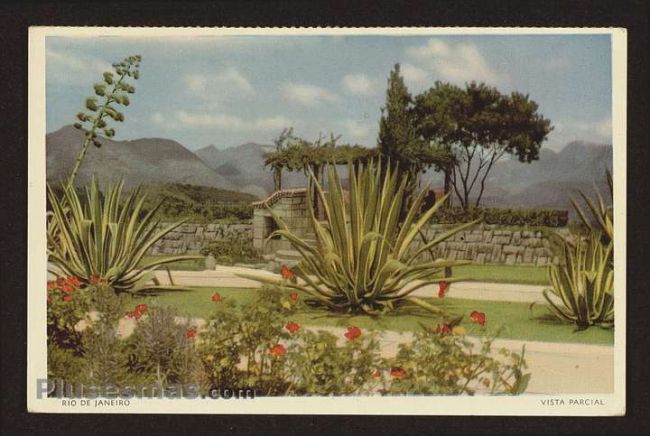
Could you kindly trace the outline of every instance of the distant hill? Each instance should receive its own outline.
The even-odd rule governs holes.
[[[570,142],[559,153],[549,149],[541,149],[540,159],[529,164],[520,162],[513,158],[504,159],[496,164],[486,180],[486,189],[481,204],[487,206],[528,208],[530,207],[572,209],[569,196],[576,196],[579,189],[591,196],[596,186],[604,195],[608,190],[605,177],[605,169],[612,169],[613,154],[611,146],[580,141]],[[434,186],[442,186],[442,176],[430,172],[427,176]]]
[[[226,220],[242,221],[251,219],[253,210],[251,203],[260,199],[252,195],[245,193],[214,188],[191,185],[171,183],[162,184],[146,185],[147,199],[144,209],[148,210],[163,199],[163,204],[158,214],[159,219],[166,221],[175,221],[186,217],[191,223],[212,222]]]
[[[195,154],[211,168],[234,184],[239,191],[246,192],[262,197],[271,194],[274,188],[271,170],[264,167],[265,154],[274,150],[274,146],[254,143],[246,143],[237,146],[224,149],[220,149],[212,145],[196,150]],[[288,188],[306,186],[306,177],[300,173],[284,172],[283,177],[283,187]]]
[[[81,166],[75,181],[76,185],[86,184],[94,174],[102,184],[123,179],[126,187],[144,183],[167,183],[172,182],[212,187],[229,190],[235,189],[235,185],[229,180],[216,172],[190,151],[177,142],[168,139],[156,138],[146,138],[129,141],[117,141],[101,138],[103,145],[99,148],[91,145]],[[83,133],[71,126],[67,126],[46,135],[47,178],[50,182],[65,179],[72,169],[83,140]]]

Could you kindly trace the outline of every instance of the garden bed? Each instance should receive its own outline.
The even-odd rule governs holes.
[[[433,298],[426,301],[438,306],[443,307],[452,314],[467,315],[474,310],[479,310],[486,314],[488,321],[486,329],[468,322],[463,323],[469,336],[483,336],[502,328],[500,338],[532,341],[556,342],[607,345],[614,345],[614,330],[595,327],[582,331],[576,331],[575,326],[560,323],[548,314],[548,309],[542,305],[531,305],[527,303],[467,300],[451,298],[439,299]],[[307,308],[293,317],[296,322],[311,326],[342,326],[355,325],[364,329],[384,331],[409,332],[420,330],[422,324],[435,328],[442,319],[422,312],[415,308],[405,307],[394,313],[374,318],[367,316],[335,315],[323,310]],[[197,287],[187,291],[164,292],[158,295],[145,297],[147,303],[173,307],[188,317],[208,319],[215,309],[211,301],[212,294],[217,291],[225,301],[231,299],[241,303],[251,301],[265,290],[234,288]]]

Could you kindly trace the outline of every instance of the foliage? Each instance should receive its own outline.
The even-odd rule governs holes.
[[[588,228],[590,232],[600,234],[601,238],[601,243],[605,245],[609,244],[613,239],[613,182],[611,173],[606,169],[606,176],[609,189],[609,204],[607,204],[598,190],[596,190],[597,202],[589,198],[582,192],[579,193],[591,214],[591,219],[589,219],[584,211],[580,206],[575,199],[571,198],[571,201],[582,223]]]
[[[384,381],[384,390],[392,394],[407,394],[416,392],[420,394],[466,394],[473,395],[478,391],[516,395],[524,393],[532,374],[524,372],[526,365],[524,358],[525,348],[518,354],[504,348],[499,350],[499,357],[495,356],[492,347],[495,337],[484,338],[480,344],[476,344],[461,335],[437,332],[425,326],[422,331],[415,333],[415,340],[409,343],[400,344],[397,356],[390,365],[391,370],[388,375],[382,374]],[[393,379],[388,387],[385,380],[388,376]]]
[[[214,256],[217,262],[223,264],[230,264],[242,262],[248,262],[257,261],[261,258],[258,251],[253,245],[253,241],[249,234],[242,231],[237,233],[233,232],[228,232],[220,238],[209,241],[201,250],[201,254]]]
[[[426,142],[421,139],[417,130],[417,121],[413,98],[409,92],[400,73],[400,65],[396,64],[390,73],[386,95],[386,103],[382,110],[382,115],[380,120],[379,141],[379,147],[386,162],[391,162],[401,171],[410,173],[412,183],[417,183],[417,174],[432,166],[439,167],[447,165],[450,159],[449,155],[445,150],[432,147]]]
[[[252,202],[259,200],[254,196],[249,194],[215,188],[173,183],[164,184],[149,184],[145,186],[148,194],[143,207],[144,212],[151,210],[161,202],[163,203],[158,210],[157,215],[162,222],[184,219],[193,223],[213,223],[219,221],[242,222],[252,220],[253,213]]]
[[[563,252],[564,250],[563,263],[549,267],[549,280],[553,288],[544,290],[544,295],[553,314],[559,319],[566,322],[575,323],[579,329],[584,329],[594,325],[609,327],[613,326],[614,319],[613,266],[611,259],[613,255],[613,245],[611,241],[606,245],[601,244],[599,233],[593,233],[586,238],[577,237],[575,242],[564,241]]]
[[[538,113],[538,104],[525,95],[515,91],[508,95],[500,93],[496,88],[473,82],[467,84],[464,89],[454,85],[437,81],[434,86],[415,98],[415,107],[417,132],[426,142],[453,154],[453,167],[451,171],[451,182],[462,207],[468,209],[473,198],[475,207],[479,207],[488,175],[496,162],[506,154],[515,155],[520,162],[530,163],[539,158],[540,147],[552,129],[550,121]]]
[[[90,290],[74,277],[61,277],[56,280],[48,282],[47,291],[47,324],[48,344],[53,345],[61,349],[69,350],[76,354],[81,354],[81,332],[75,328],[85,317],[90,307],[91,299]]]
[[[269,237],[279,235],[287,239],[303,257],[294,272],[305,283],[288,285],[307,292],[316,303],[336,311],[378,313],[393,309],[405,299],[435,312],[439,310],[410,295],[413,291],[440,280],[431,277],[446,267],[463,263],[440,259],[417,263],[418,256],[458,232],[475,224],[474,222],[456,227],[415,250],[410,249],[420,230],[429,221],[444,199],[420,216],[420,206],[427,192],[423,190],[415,197],[403,222],[399,220],[408,180],[407,176],[389,168],[382,169],[380,161],[370,161],[367,165],[349,166],[349,207],[346,203],[341,182],[334,167],[329,166],[329,189],[326,194],[312,175],[311,180],[324,207],[325,225],[317,219],[310,198],[310,222],[317,240],[317,246],[307,244],[289,230],[284,222],[270,209],[280,228]],[[246,277],[271,284],[278,284],[273,279],[252,275]]]
[[[110,138],[115,135],[115,130],[107,125],[107,118],[120,122],[124,121],[124,114],[117,110],[117,106],[128,106],[130,102],[128,95],[135,93],[135,88],[127,82],[128,77],[135,80],[139,78],[140,55],[126,57],[123,61],[113,64],[114,72],[103,72],[103,81],[94,85],[94,91],[97,97],[87,97],[85,106],[88,112],[79,112],[77,116],[78,122],[74,123],[75,128],[82,130],[85,134],[83,144],[70,176],[68,184],[73,186],[75,177],[88,148],[91,143],[97,147],[101,147],[102,143],[97,137],[100,130],[105,137]],[[97,101],[99,96],[102,101]]]
[[[183,384],[196,382],[196,374],[198,370],[198,364],[195,345],[197,328],[190,325],[189,321],[180,319],[172,308],[148,307],[145,316],[137,320],[137,325],[132,335],[129,339],[130,351],[130,366],[133,371],[154,375],[157,382],[164,386],[175,384]]]
[[[464,223],[481,219],[483,223],[511,226],[533,226],[556,227],[563,227],[567,225],[568,221],[568,211],[564,210],[536,209],[516,209],[494,208],[441,208],[432,216],[432,222],[437,223],[449,224],[456,223]]]
[[[204,328],[193,326],[187,318],[180,317],[173,309],[138,304],[123,317],[131,296],[116,293],[107,285],[100,283],[94,285],[82,285],[73,292],[86,291],[88,297],[82,325],[77,322],[76,327],[82,338],[78,352],[60,346],[54,337],[48,336],[48,373],[50,377],[63,379],[68,383],[84,383],[99,386],[151,386],[154,382],[165,388],[175,385],[199,384],[202,394],[214,389],[253,389],[257,395],[346,395],[372,394],[472,393],[488,374],[500,381],[490,386],[490,393],[518,393],[524,391],[527,375],[522,373],[523,361],[514,353],[510,362],[501,363],[488,346],[482,346],[477,352],[461,335],[448,335],[447,330],[435,334],[428,330],[416,336],[414,343],[402,345],[396,357],[380,358],[378,340],[375,334],[350,325],[343,334],[307,329],[293,320],[306,308],[299,295],[275,289],[266,289],[257,300],[240,305],[216,293],[205,303],[214,305],[214,314]],[[125,338],[125,325],[134,322],[133,334]],[[465,375],[454,378],[448,374],[451,370]],[[63,291],[52,286],[50,290],[54,296]],[[461,333],[457,325],[452,332]],[[399,367],[403,373],[394,372]]]
[[[93,277],[101,277],[118,292],[132,291],[138,282],[149,272],[161,265],[192,257],[182,256],[156,259],[145,265],[138,265],[153,244],[182,223],[177,223],[160,230],[156,229],[159,223],[153,218],[160,204],[142,217],[141,211],[146,195],[138,188],[134,189],[122,203],[123,183],[109,186],[103,195],[100,191],[97,183],[94,179],[86,190],[84,198],[80,198],[71,185],[65,185],[63,196],[59,199],[48,185],[48,195],[53,214],[50,224],[59,230],[55,239],[48,231],[48,249],[49,259],[61,274],[78,278],[85,283],[89,283]]]

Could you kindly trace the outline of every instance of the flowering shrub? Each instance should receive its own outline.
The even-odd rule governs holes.
[[[494,337],[484,339],[478,344],[443,328],[439,330],[425,329],[415,334],[415,340],[410,343],[400,345],[397,357],[386,361],[385,365],[392,368],[390,372],[390,380],[384,379],[381,392],[389,394],[466,394],[473,395],[479,391],[492,394],[502,393],[511,394],[519,394],[525,391],[531,375],[525,373],[524,348],[520,354],[502,348],[495,357],[492,348]]]
[[[63,349],[71,349],[75,354],[80,354],[81,332],[74,328],[84,319],[90,307],[90,299],[89,290],[75,277],[61,277],[56,280],[48,282],[47,289],[47,321],[48,341]]]

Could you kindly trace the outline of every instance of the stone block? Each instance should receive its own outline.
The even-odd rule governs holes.
[[[506,265],[515,265],[517,259],[516,254],[513,253],[511,254],[506,255],[505,262]]]
[[[532,248],[526,248],[524,252],[523,258],[523,262],[526,263],[533,263],[535,252],[536,251]]]
[[[519,245],[521,241],[521,232],[517,231],[514,231],[512,235],[512,244],[517,245]]]
[[[486,230],[484,231],[483,232],[483,242],[488,243],[490,243],[492,239],[493,235],[493,231],[491,230]]]
[[[480,253],[476,256],[475,261],[475,262],[479,264],[483,264],[486,263],[486,254],[484,253]]]

